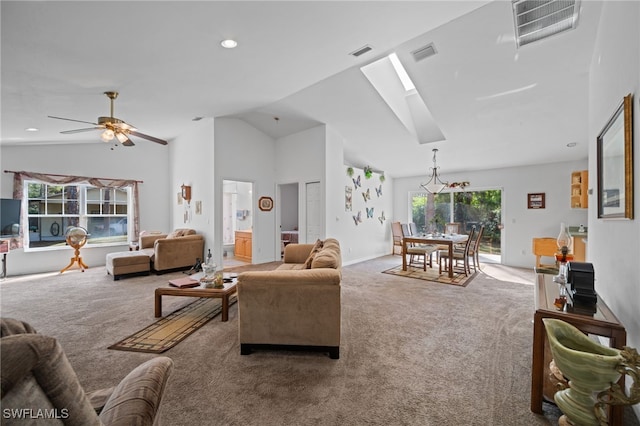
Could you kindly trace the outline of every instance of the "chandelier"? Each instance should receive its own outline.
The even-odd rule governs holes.
[[[447,182],[442,182],[438,175],[438,168],[436,164],[436,156],[438,149],[433,148],[433,167],[431,168],[432,174],[428,182],[420,185],[428,192],[434,194],[440,193],[443,189],[449,186]]]

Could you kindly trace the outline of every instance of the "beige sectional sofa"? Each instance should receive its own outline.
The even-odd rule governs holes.
[[[239,338],[241,346],[241,354],[246,355],[259,348],[275,348],[317,350],[329,353],[331,359],[338,359],[341,333],[341,255],[339,242],[335,239],[329,238],[322,242],[322,247],[314,251],[315,244],[290,244],[285,247],[283,264],[273,271],[252,271],[239,274],[238,285]]]
[[[193,229],[177,229],[169,234],[157,234],[141,235],[139,241],[140,252],[148,255],[151,263],[151,269],[157,273],[162,273],[182,269],[187,269],[195,265],[197,259],[203,260],[204,250],[204,238]]]

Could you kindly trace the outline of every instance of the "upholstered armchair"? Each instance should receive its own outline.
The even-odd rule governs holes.
[[[3,425],[13,423],[6,415],[12,416],[16,422],[21,415],[20,424],[39,424],[44,421],[48,425],[56,424],[75,425],[159,425],[159,410],[165,387],[173,367],[173,361],[166,357],[156,357],[140,365],[132,371],[115,387],[91,393],[85,393],[62,348],[55,338],[36,333],[34,329],[25,322],[3,317],[0,321],[1,335],[0,341],[1,359],[1,404],[3,411]]]
[[[139,240],[140,250],[149,256],[152,270],[158,273],[168,272],[174,270],[187,269],[195,265],[197,259],[203,260],[204,248],[204,237],[192,229],[177,229],[169,234],[142,234]]]

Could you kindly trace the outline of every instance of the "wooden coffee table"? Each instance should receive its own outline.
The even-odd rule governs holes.
[[[233,278],[231,282],[225,282],[223,288],[207,288],[202,286],[189,288],[179,288],[170,286],[157,288],[155,291],[155,317],[162,317],[162,296],[181,296],[192,297],[215,298],[220,298],[221,300],[222,312],[221,321],[228,321],[229,300],[230,296],[236,293],[237,289],[237,278]]]

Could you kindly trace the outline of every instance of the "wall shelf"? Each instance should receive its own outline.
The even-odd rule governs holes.
[[[571,173],[571,208],[588,208],[588,170],[583,170],[581,171],[575,171]]]

